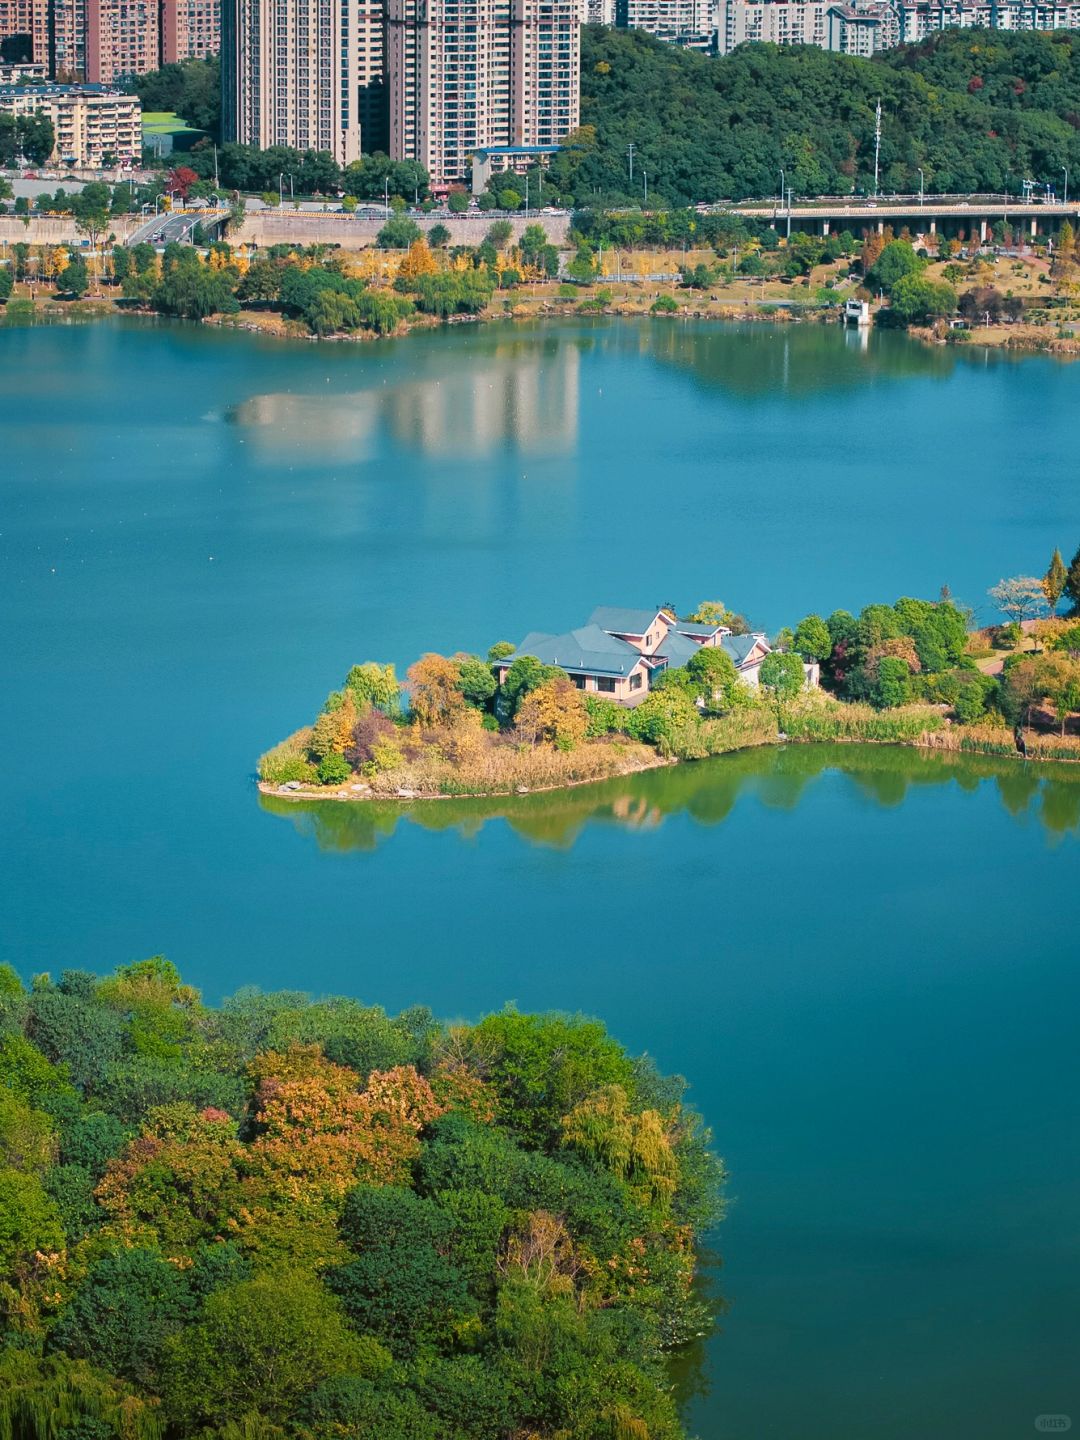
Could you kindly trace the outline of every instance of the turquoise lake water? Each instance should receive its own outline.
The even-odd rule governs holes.
[[[468,648],[579,624],[595,605],[724,599],[770,630],[806,613],[950,588],[982,614],[986,586],[1080,543],[1075,437],[1080,370],[1043,359],[923,349],[896,335],[846,336],[837,329],[594,322],[538,329],[465,326],[376,345],[291,345],[190,327],[132,323],[0,328],[0,597],[3,619],[1,955],[27,974],[166,953],[214,1000],[245,983],[347,992],[393,1008],[424,1000],[445,1016],[472,1016],[507,1002],[598,1013],[627,1045],[688,1076],[732,1174],[712,1283],[725,1308],[715,1338],[679,1366],[690,1426],[704,1440],[1012,1440],[1046,1414],[1080,1415],[1080,1065],[1080,774],[874,748],[807,747],[742,755],[553,796],[396,809],[292,806],[259,799],[250,780],[257,753],[310,717],[353,661]]]

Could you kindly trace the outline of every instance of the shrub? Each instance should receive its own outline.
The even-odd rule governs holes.
[[[670,315],[678,312],[679,306],[673,297],[668,295],[660,295],[655,299],[650,307],[650,313],[654,315]]]
[[[348,779],[352,772],[349,764],[344,755],[332,752],[328,754],[320,761],[317,771],[317,777],[321,785],[338,785]]]
[[[259,778],[268,784],[283,784],[289,781],[312,782],[316,779],[316,767],[307,759],[307,748],[312,731],[308,727],[296,732],[260,757],[258,764]]]

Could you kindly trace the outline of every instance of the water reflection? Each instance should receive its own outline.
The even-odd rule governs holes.
[[[946,755],[897,747],[817,745],[759,749],[558,792],[477,800],[369,803],[297,802],[260,795],[260,805],[271,814],[287,818],[324,851],[373,850],[401,824],[412,823],[430,831],[454,831],[461,838],[474,837],[488,822],[501,821],[527,843],[569,850],[588,825],[611,825],[642,831],[659,828],[669,816],[685,814],[703,826],[724,822],[739,802],[750,798],[766,808],[791,811],[807,789],[827,771],[840,772],[863,798],[879,807],[898,807],[913,787],[954,785],[968,794],[992,785],[1009,815],[1033,817],[1050,836],[1080,835],[1080,769],[1037,765],[990,757]]]
[[[345,393],[307,394],[284,392],[255,395],[228,412],[226,419],[242,428],[261,459],[284,463],[371,458],[383,428],[401,445],[439,458],[480,458],[502,449],[523,456],[569,455],[577,443],[579,419],[580,350],[588,336],[554,335],[539,341],[533,332],[471,347],[468,364],[449,370],[440,350],[417,348],[418,365],[411,365],[408,380]]]

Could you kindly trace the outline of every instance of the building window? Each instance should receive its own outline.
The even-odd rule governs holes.
[[[643,683],[641,671],[636,671],[630,675],[630,690],[637,690],[641,688]]]
[[[614,693],[616,686],[614,678],[605,677],[597,677],[596,684],[597,691],[604,693]]]

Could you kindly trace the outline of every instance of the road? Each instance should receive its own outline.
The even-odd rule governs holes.
[[[189,240],[192,229],[199,223],[200,217],[197,213],[180,213],[174,215],[163,213],[149,219],[129,236],[125,242],[129,247],[141,243],[151,243],[157,245],[163,245],[170,242],[183,243]]]

